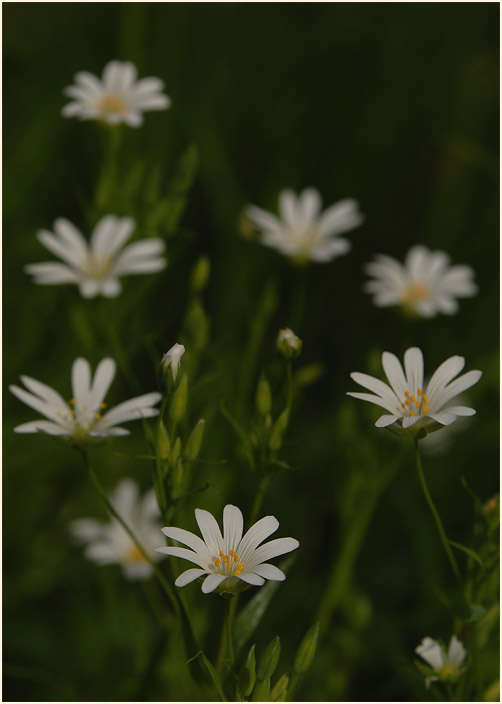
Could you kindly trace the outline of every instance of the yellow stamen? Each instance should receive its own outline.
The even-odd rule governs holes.
[[[99,408],[104,409],[106,407],[106,403],[103,402],[99,404]]]
[[[411,397],[411,401],[414,403],[416,402],[416,398],[413,394]]]
[[[124,114],[126,111],[126,106],[124,101],[121,95],[116,94],[112,93],[106,93],[97,106],[100,113],[104,115],[116,113],[120,114]]]
[[[240,562],[239,561],[239,557],[234,553],[233,557],[236,563]]]
[[[241,570],[237,569],[234,574],[236,576],[240,575],[241,574]]]
[[[220,558],[224,556],[223,550],[222,552],[220,549],[219,554]]]
[[[406,391],[405,393],[405,397],[408,397],[409,395],[409,391]]]
[[[410,404],[410,399],[407,399],[405,403],[409,406]]]
[[[426,394],[425,395],[424,393],[423,398],[424,403],[428,404],[428,398]]]
[[[422,395],[422,391],[419,387],[417,390],[417,395],[420,396]]]
[[[425,413],[427,413],[429,410],[429,406],[424,406],[423,411]]]
[[[421,402],[419,401],[416,402],[416,407],[419,408],[420,408]]]
[[[405,405],[403,402],[401,405],[402,409],[405,409]]]
[[[231,551],[230,549],[229,555],[232,557],[234,557],[235,553],[236,552],[232,549]]]
[[[409,416],[413,416],[415,415],[413,411],[410,411],[409,414]]]
[[[76,402],[77,402],[75,398],[71,398],[73,399],[70,399],[70,404],[76,404]]]
[[[229,563],[229,557],[226,555],[224,555],[224,559],[223,557],[225,563]]]
[[[220,565],[220,559],[218,558],[216,558],[214,562],[215,566],[218,568]]]
[[[237,568],[240,572],[244,567],[245,566],[244,563],[240,563],[237,567]]]
[[[98,420],[100,420],[102,417],[100,413],[96,413],[95,415],[95,419]]]

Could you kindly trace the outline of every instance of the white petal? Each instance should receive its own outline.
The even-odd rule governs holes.
[[[37,233],[37,239],[50,251],[65,262],[78,268],[81,262],[81,257],[75,252],[74,248],[68,245],[65,241],[63,242],[53,234],[47,231],[43,230]]]
[[[141,95],[156,93],[162,91],[164,87],[164,84],[162,80],[156,77],[145,77],[136,82],[131,91],[134,97]]]
[[[121,62],[113,60],[106,64],[103,71],[102,78],[104,84],[107,90],[114,92],[120,90],[121,66]]]
[[[290,537],[285,538],[280,538],[269,542],[257,548],[252,556],[252,564],[256,565],[266,561],[272,558],[292,551],[298,548],[299,544],[299,541]]]
[[[387,352],[382,353],[382,365],[385,373],[392,388],[398,399],[404,400],[405,394],[406,391],[410,391],[402,366],[398,358],[393,353]]]
[[[271,516],[266,516],[255,523],[246,533],[242,539],[236,551],[239,556],[241,561],[245,563],[253,553],[254,549],[268,537],[278,529],[279,523],[275,517]]]
[[[113,273],[119,275],[137,275],[153,273],[160,271],[165,268],[167,261],[161,257],[156,259],[148,259],[138,260],[127,265],[121,264],[118,268],[115,264],[113,268]]]
[[[35,283],[43,285],[52,285],[78,282],[78,278],[75,272],[68,266],[62,263],[52,262],[31,264],[24,267],[24,271],[36,278]]]
[[[420,419],[420,416],[407,416],[402,419],[402,426],[405,430],[406,429],[412,426],[417,423]]]
[[[65,427],[49,421],[39,420],[25,423],[15,427],[13,432],[20,433],[32,433],[39,432],[54,436],[67,436],[71,434],[69,430]]]
[[[25,375],[21,375],[21,380],[28,390],[37,395],[45,402],[54,407],[54,409],[62,413],[66,413],[70,410],[69,407],[57,391],[45,384]]]
[[[457,416],[471,416],[476,414],[476,410],[469,407],[461,406],[448,406],[443,410],[446,412],[455,414]]]
[[[375,426],[378,427],[386,427],[390,425],[396,421],[399,420],[399,416],[393,415],[383,415],[376,421]]]
[[[278,218],[274,215],[253,205],[246,207],[245,214],[254,224],[263,229],[274,233],[278,233],[282,232],[282,225]]]
[[[54,223],[54,228],[61,241],[65,243],[74,253],[78,259],[84,259],[88,252],[88,248],[86,240],[77,228],[68,220],[64,218],[58,218]]]
[[[184,559],[196,564],[206,571],[207,565],[200,555],[193,551],[185,548],[166,546],[168,547],[163,547],[155,548],[155,552],[177,557]]]
[[[90,366],[88,361],[82,358],[78,358],[73,362],[71,375],[72,379],[72,390],[74,399],[76,399],[80,406],[86,405],[90,407],[90,393],[91,371]]]
[[[117,278],[108,277],[108,278],[102,280],[100,286],[100,290],[102,295],[109,298],[118,296],[121,291],[121,285]]]
[[[137,110],[163,110],[168,108],[172,101],[165,95],[151,95],[147,94],[134,97],[131,101],[131,107]]]
[[[54,407],[41,399],[14,385],[9,386],[9,388],[14,395],[24,403],[48,418],[58,423],[57,411]]]
[[[147,562],[141,561],[143,562],[134,562],[136,563],[122,565],[122,567],[125,577],[130,580],[145,580],[151,577],[153,573],[153,570],[150,564]]]
[[[287,578],[284,572],[274,565],[266,563],[263,563],[258,565],[253,568],[253,572],[257,574],[266,579],[274,581],[283,581]]]
[[[111,358],[103,358],[96,369],[92,383],[90,387],[89,400],[89,407],[95,409],[102,403],[107,393],[115,375],[116,369],[115,361]]]
[[[210,574],[204,581],[200,590],[204,593],[209,593],[215,590],[227,577],[215,574]]]
[[[302,212],[304,224],[308,224],[315,220],[321,208],[321,198],[319,192],[313,188],[307,188],[300,194],[300,205]]]
[[[80,294],[85,298],[90,298],[94,297],[98,294],[99,290],[99,285],[98,281],[94,279],[90,279],[86,278],[80,282],[79,287]]]
[[[428,416],[435,420],[442,425],[448,426],[457,420],[457,415],[453,413],[449,413],[446,411],[442,411],[436,413],[428,414]]]
[[[378,395],[388,404],[387,408],[390,410],[394,410],[399,407],[400,402],[390,387],[380,380],[372,376],[363,373],[353,372],[350,376],[358,384]]]
[[[458,667],[460,667],[466,657],[467,653],[462,644],[454,634],[450,641],[447,658],[449,665],[455,665]]]
[[[254,572],[245,572],[237,576],[241,579],[241,580],[251,585],[256,586],[260,586],[265,583],[265,579]]]
[[[320,232],[324,236],[337,235],[352,229],[358,226],[364,221],[364,217],[358,211],[358,202],[352,199],[344,199],[330,207],[323,213],[319,221]]]
[[[208,566],[217,555],[213,555],[208,549],[205,543],[201,538],[189,531],[175,527],[163,527],[161,530],[164,535],[191,548],[200,554],[200,556],[207,562]]]
[[[78,539],[85,542],[97,539],[99,537],[103,535],[103,523],[93,519],[81,519],[70,522],[70,531],[73,536]]]
[[[110,497],[110,502],[115,509],[123,518],[128,517],[130,518],[138,502],[138,488],[136,484],[133,480],[124,477],[118,484]]]
[[[237,549],[241,540],[243,531],[243,515],[238,507],[231,505],[226,505],[223,512],[223,526],[224,548],[224,553],[228,555],[231,549],[237,551]]]
[[[207,574],[206,570],[193,568],[186,571],[179,575],[175,582],[175,586],[182,587],[192,582],[202,575]]]
[[[390,404],[387,400],[383,400],[380,396],[375,396],[370,394],[357,392],[347,392],[346,395],[375,404],[389,411],[394,412],[397,410],[397,403],[394,399]]]
[[[283,190],[279,196],[279,212],[282,219],[293,231],[300,224],[297,209],[297,196],[290,190]]]
[[[150,407],[159,402],[161,398],[160,394],[156,392],[150,392],[150,393],[131,399],[120,404],[109,411],[103,418],[101,422],[106,421],[108,424],[113,425],[131,420],[152,417],[158,414],[158,410]]]
[[[418,388],[423,388],[423,355],[421,351],[417,346],[406,350],[404,357],[404,361],[405,371],[410,393],[414,394]]]
[[[431,378],[427,386],[426,394],[430,400],[432,399],[439,389],[443,388],[464,368],[465,360],[462,356],[452,356],[443,362],[437,369]]]
[[[423,639],[421,644],[416,648],[415,652],[419,655],[435,670],[440,670],[444,663],[444,654],[439,645],[436,641],[429,637]]]
[[[348,240],[340,238],[322,242],[313,247],[310,252],[310,257],[313,261],[322,262],[326,262],[331,260],[337,256],[345,255],[351,248],[351,244]]]
[[[431,403],[438,404],[440,409],[446,403],[458,395],[478,382],[482,375],[482,372],[478,370],[473,370],[464,374],[460,377],[452,382],[443,389],[441,389],[434,394],[434,398],[429,399]]]
[[[124,123],[131,127],[138,127],[142,125],[143,121],[143,116],[141,112],[137,111],[129,111],[123,118]]]
[[[210,553],[218,554],[220,550],[223,550],[224,544],[220,529],[216,520],[210,512],[200,509],[195,509],[195,517],[204,540]]]

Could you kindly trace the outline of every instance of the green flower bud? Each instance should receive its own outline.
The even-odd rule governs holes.
[[[173,447],[172,449],[170,461],[173,466],[175,466],[180,456],[181,450],[181,442],[180,437],[177,437]]]
[[[269,449],[274,452],[278,451],[282,445],[284,435],[288,425],[289,419],[289,413],[286,408],[281,414],[276,421],[273,428],[269,441]]]
[[[177,462],[172,475],[172,489],[173,497],[177,497],[182,492],[184,476],[184,470],[183,463],[180,457]]]
[[[261,681],[271,677],[278,663],[280,655],[280,639],[277,635],[267,646],[259,661],[257,672],[258,681]]]
[[[167,351],[162,357],[160,371],[160,389],[166,394],[171,393],[176,390],[180,382],[178,375],[180,361],[185,351],[185,347],[177,343]]]
[[[175,424],[182,419],[186,411],[188,395],[188,382],[186,374],[184,374],[181,379],[179,386],[173,395],[171,403],[169,407],[169,415]]]
[[[256,680],[256,668],[255,647],[254,643],[249,652],[240,674],[238,682],[238,687],[244,697],[248,697],[251,693],[254,687]]]
[[[162,421],[160,419],[157,426],[156,439],[156,450],[157,458],[164,461],[168,459],[171,451],[171,445],[168,433]]]
[[[255,687],[251,701],[257,702],[264,701],[270,701],[270,678],[267,678],[262,681],[258,682]]]
[[[304,637],[296,653],[294,663],[294,670],[298,673],[302,673],[307,670],[311,663],[316,650],[319,632],[319,622],[316,622],[309,630]]]
[[[204,419],[200,419],[192,431],[185,446],[184,455],[185,459],[190,462],[196,459],[199,453],[203,438],[205,423]]]
[[[270,386],[264,374],[262,374],[258,383],[256,393],[256,405],[260,415],[265,416],[269,414],[271,407],[271,393]]]
[[[289,685],[289,677],[284,673],[274,686],[270,693],[271,701],[280,701],[278,702],[286,701],[288,685]]]
[[[197,261],[192,271],[191,280],[191,287],[193,292],[197,293],[203,290],[206,286],[209,279],[211,267],[210,259],[202,255]]]
[[[300,354],[302,347],[302,340],[294,334],[293,330],[286,328],[279,331],[276,344],[278,350],[286,361],[292,360]]]

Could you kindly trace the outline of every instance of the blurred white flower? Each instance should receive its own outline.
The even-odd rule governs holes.
[[[166,374],[170,368],[173,380],[176,381],[181,358],[185,352],[185,348],[183,345],[176,343],[164,354],[161,361],[161,365],[163,373]]]
[[[360,225],[364,219],[355,200],[345,199],[328,208],[325,212],[321,214],[321,196],[315,188],[307,188],[298,197],[290,190],[283,190],[279,196],[279,218],[253,205],[246,207],[245,214],[261,232],[261,242],[266,245],[299,262],[309,261],[326,262],[349,251],[351,245],[349,241],[337,236]]]
[[[365,284],[364,289],[368,292],[374,294],[373,301],[376,306],[381,307],[400,305],[424,317],[434,317],[437,313],[454,314],[458,309],[456,298],[474,296],[478,290],[473,280],[474,272],[469,266],[461,265],[449,266],[449,256],[443,251],[430,251],[426,247],[418,245],[410,249],[403,264],[386,255],[376,255],[375,261],[366,265],[365,270],[374,279]]]
[[[85,552],[86,557],[99,565],[112,564],[120,564],[126,577],[130,579],[145,579],[151,576],[153,569],[119,522],[113,517],[108,523],[89,518],[73,521],[70,525],[70,530],[73,536],[86,545]],[[140,500],[137,484],[128,478],[121,480],[110,497],[110,503],[134,534],[145,551],[154,562],[162,558],[154,550],[154,546],[158,541],[160,526],[160,516],[153,489],[146,492],[142,500]]]
[[[34,283],[44,285],[65,284],[69,283],[77,284],[81,295],[87,299],[100,294],[106,297],[116,297],[122,289],[118,278],[125,275],[153,273],[166,267],[166,260],[161,256],[165,248],[164,242],[157,238],[149,238],[138,241],[122,249],[126,241],[131,237],[135,224],[131,218],[106,215],[98,222],[92,233],[89,244],[76,227],[66,219],[60,218],[55,221],[54,228],[55,234],[44,230],[37,233],[37,238],[46,248],[66,263],[46,262],[27,265],[24,271],[34,276]]]
[[[462,666],[467,654],[461,642],[460,642],[454,634],[451,638],[447,653],[444,647],[435,640],[429,637],[425,637],[415,651],[432,669],[438,675],[432,675],[426,679],[426,685],[429,686],[430,682],[438,680],[453,681],[458,677],[462,670]]]
[[[464,406],[446,406],[448,402],[476,383],[483,373],[477,370],[470,371],[453,381],[454,377],[464,368],[465,358],[458,356],[451,357],[441,364],[432,376],[426,387],[424,387],[423,356],[419,348],[415,347],[407,350],[404,356],[405,372],[397,357],[392,353],[384,352],[382,356],[382,364],[390,386],[378,379],[366,374],[355,372],[350,377],[357,383],[373,392],[375,395],[365,393],[349,392],[348,395],[376,404],[389,411],[391,415],[382,415],[376,422],[376,427],[386,427],[401,419],[403,429],[415,426],[414,430],[425,427],[433,421],[446,426],[454,422],[458,416],[469,416],[475,414],[475,410]]]
[[[94,119],[113,125],[123,122],[132,127],[139,127],[143,121],[143,112],[151,110],[165,110],[171,105],[170,98],[162,93],[164,85],[160,78],[149,77],[138,80],[136,68],[131,62],[109,61],[104,69],[101,80],[89,72],[78,72],[75,76],[75,84],[65,89],[65,94],[74,100],[63,107],[62,115],[66,117],[76,117],[83,120]]]
[[[105,405],[104,398],[115,375],[116,366],[113,359],[105,358],[98,365],[92,381],[89,361],[79,358],[74,361],[72,368],[72,387],[73,397],[68,403],[52,388],[28,376],[21,376],[21,380],[29,391],[13,385],[9,387],[11,392],[24,403],[43,415],[50,420],[38,420],[25,423],[14,428],[15,432],[22,433],[42,432],[50,435],[66,437],[81,444],[91,438],[124,435],[130,434],[128,430],[117,425],[132,420],[152,417],[158,415],[158,409],[152,407],[162,399],[159,393],[153,392],[125,401],[104,414]]]
[[[175,586],[182,587],[200,577],[207,575],[202,585],[202,593],[209,593],[217,589],[222,592],[234,592],[245,585],[239,584],[240,580],[250,585],[264,585],[265,579],[282,582],[286,575],[277,567],[264,561],[295,550],[300,545],[297,540],[289,537],[276,539],[262,545],[259,545],[280,526],[275,516],[268,516],[261,519],[251,527],[243,537],[243,516],[240,510],[232,505],[226,505],[223,514],[223,536],[213,515],[207,511],[196,508],[195,515],[203,539],[184,529],[173,527],[161,528],[164,535],[193,549],[191,550],[179,547],[162,547],[155,549],[162,553],[183,558],[198,565],[198,568],[186,570],[176,579]]]

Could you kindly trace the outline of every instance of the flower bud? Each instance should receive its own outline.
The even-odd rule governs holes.
[[[179,369],[180,361],[185,351],[185,347],[182,345],[177,343],[167,351],[163,356],[161,361],[160,378],[160,385],[164,393],[172,393],[179,386],[180,380],[177,378]]]
[[[174,466],[176,465],[180,456],[181,450],[181,441],[180,437],[177,437],[171,452],[170,463]]]
[[[256,684],[251,701],[258,702],[266,702],[270,701],[270,678],[266,678]]]
[[[256,405],[260,415],[265,416],[269,414],[271,406],[271,395],[270,386],[265,376],[262,375],[259,381],[257,386],[256,397]]]
[[[258,665],[257,674],[258,680],[261,681],[266,679],[270,679],[278,663],[280,655],[280,639],[277,635],[267,646],[261,657]]]
[[[256,668],[255,647],[254,643],[249,652],[240,674],[238,682],[238,687],[244,697],[248,697],[251,693],[254,687],[256,680]]]
[[[174,423],[178,423],[183,417],[186,411],[188,395],[188,389],[187,387],[188,383],[186,373],[182,377],[178,387],[173,395],[171,403],[169,407],[169,415]]]
[[[276,421],[273,428],[269,441],[269,449],[274,452],[278,451],[282,447],[283,438],[287,428],[289,420],[289,412],[286,408],[281,414]]]
[[[171,446],[169,436],[163,423],[160,419],[157,426],[156,439],[156,451],[158,459],[165,461],[169,458],[169,455],[171,451]]]
[[[276,345],[278,350],[284,358],[285,360],[290,361],[300,354],[302,347],[302,340],[294,334],[294,333],[290,328],[280,329],[277,339]]]
[[[287,693],[289,682],[289,677],[284,673],[274,686],[270,693],[271,701],[280,701],[278,702],[286,701]]]
[[[192,431],[187,441],[184,452],[185,459],[190,462],[196,459],[199,453],[203,438],[205,423],[204,419],[200,419]]]
[[[211,267],[210,261],[206,256],[202,256],[197,261],[192,271],[191,280],[191,288],[194,293],[198,293],[206,287],[209,278]]]
[[[316,650],[319,632],[319,622],[316,622],[309,630],[304,637],[296,653],[294,663],[294,671],[301,674],[307,670],[311,663]]]

